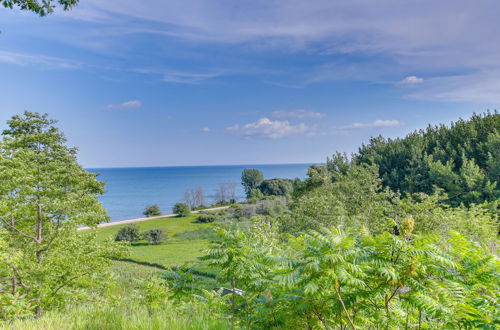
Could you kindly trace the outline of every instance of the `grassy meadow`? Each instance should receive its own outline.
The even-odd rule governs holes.
[[[202,255],[202,250],[208,246],[212,224],[198,223],[197,220],[198,215],[191,215],[187,217],[170,217],[141,222],[135,224],[141,232],[157,228],[163,229],[168,238],[161,245],[151,245],[144,241],[133,242],[131,247],[130,262],[157,264],[167,268],[177,266],[196,261],[198,257]],[[120,228],[127,225],[112,226],[94,229],[97,233],[100,240],[103,240],[114,237]]]
[[[214,235],[212,229],[214,225],[210,223],[201,223],[196,221],[199,215],[193,214],[186,217],[168,217],[135,223],[141,232],[157,228],[163,229],[166,234],[166,240],[158,245],[153,245],[143,240],[131,244],[129,256],[124,260],[117,260],[113,262],[112,271],[116,275],[119,284],[115,289],[115,293],[127,295],[132,289],[137,287],[139,279],[149,278],[153,274],[160,275],[171,269],[186,265],[189,266],[195,262],[199,263],[198,257],[203,256],[203,250],[209,246],[210,238]],[[198,265],[194,270],[209,276],[196,275],[202,287],[209,289],[217,288],[218,284],[211,274],[215,275],[214,270],[202,265]],[[99,240],[113,239],[118,231],[129,224],[92,229],[97,232],[97,236]]]

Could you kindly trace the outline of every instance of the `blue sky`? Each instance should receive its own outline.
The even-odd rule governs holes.
[[[335,151],[353,152],[372,135],[400,136],[431,123],[448,122],[490,109],[497,109],[500,101],[500,28],[496,14],[500,6],[497,1],[337,1],[327,0],[305,1],[219,1],[185,0],[179,1],[81,0],[80,6],[69,12],[60,12],[43,18],[16,10],[0,9],[0,87],[0,121],[3,125],[9,117],[26,109],[48,113],[58,121],[71,143],[79,148],[79,159],[85,167],[103,167],[322,162]]]

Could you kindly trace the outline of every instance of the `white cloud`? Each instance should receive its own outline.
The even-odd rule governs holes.
[[[298,109],[300,110],[289,111],[281,110],[272,112],[271,116],[277,118],[289,118],[308,119],[320,119],[326,116],[325,114],[308,110],[302,109]]]
[[[361,123],[357,122],[352,124],[348,126],[342,127],[345,129],[367,128],[379,128],[394,127],[401,126],[404,124],[398,120],[382,120],[378,119],[374,121],[369,123]]]
[[[264,138],[277,139],[292,135],[305,133],[311,130],[311,128],[303,123],[300,123],[296,125],[292,125],[287,121],[273,121],[268,118],[264,117],[255,122],[249,123],[242,126],[236,125],[227,128],[228,131],[232,133],[242,135],[248,137],[259,137]]]
[[[206,127],[205,127],[201,130],[204,132],[210,132],[211,131],[210,128]]]
[[[423,83],[424,81],[424,79],[416,76],[408,76],[406,77],[397,84],[399,84],[403,85],[416,84]]]
[[[118,104],[111,104],[107,105],[107,108],[110,109],[114,109],[133,108],[138,108],[142,106],[142,103],[138,100],[130,100],[132,101],[128,101]]]

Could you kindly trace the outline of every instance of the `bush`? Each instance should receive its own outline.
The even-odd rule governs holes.
[[[144,239],[148,241],[150,244],[157,245],[161,244],[166,239],[166,235],[163,230],[164,229],[159,228],[155,228],[145,232],[143,235]]]
[[[126,241],[130,243],[137,241],[140,239],[140,235],[139,230],[137,226],[133,224],[120,228],[115,237],[115,241]]]
[[[157,216],[161,215],[161,212],[159,206],[155,204],[156,205],[151,205],[145,208],[144,212],[142,213],[147,217]]]
[[[189,206],[185,203],[177,202],[173,207],[173,213],[177,214],[178,216],[183,217],[190,215],[190,210]]]
[[[292,181],[288,179],[276,178],[273,179],[269,179],[262,181],[258,188],[264,195],[269,196],[286,196],[290,195],[293,190]]]
[[[198,218],[198,222],[205,223],[210,223],[215,221],[216,220],[216,216],[211,214],[200,214],[200,216]]]

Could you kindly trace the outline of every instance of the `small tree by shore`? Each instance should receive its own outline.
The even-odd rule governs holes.
[[[161,215],[160,207],[159,206],[155,204],[156,205],[151,205],[145,208],[144,212],[143,210],[143,215],[145,215],[147,217],[157,216]]]
[[[180,217],[185,217],[189,215],[190,215],[191,212],[189,207],[186,203],[178,202],[173,207],[173,213],[177,214]]]

